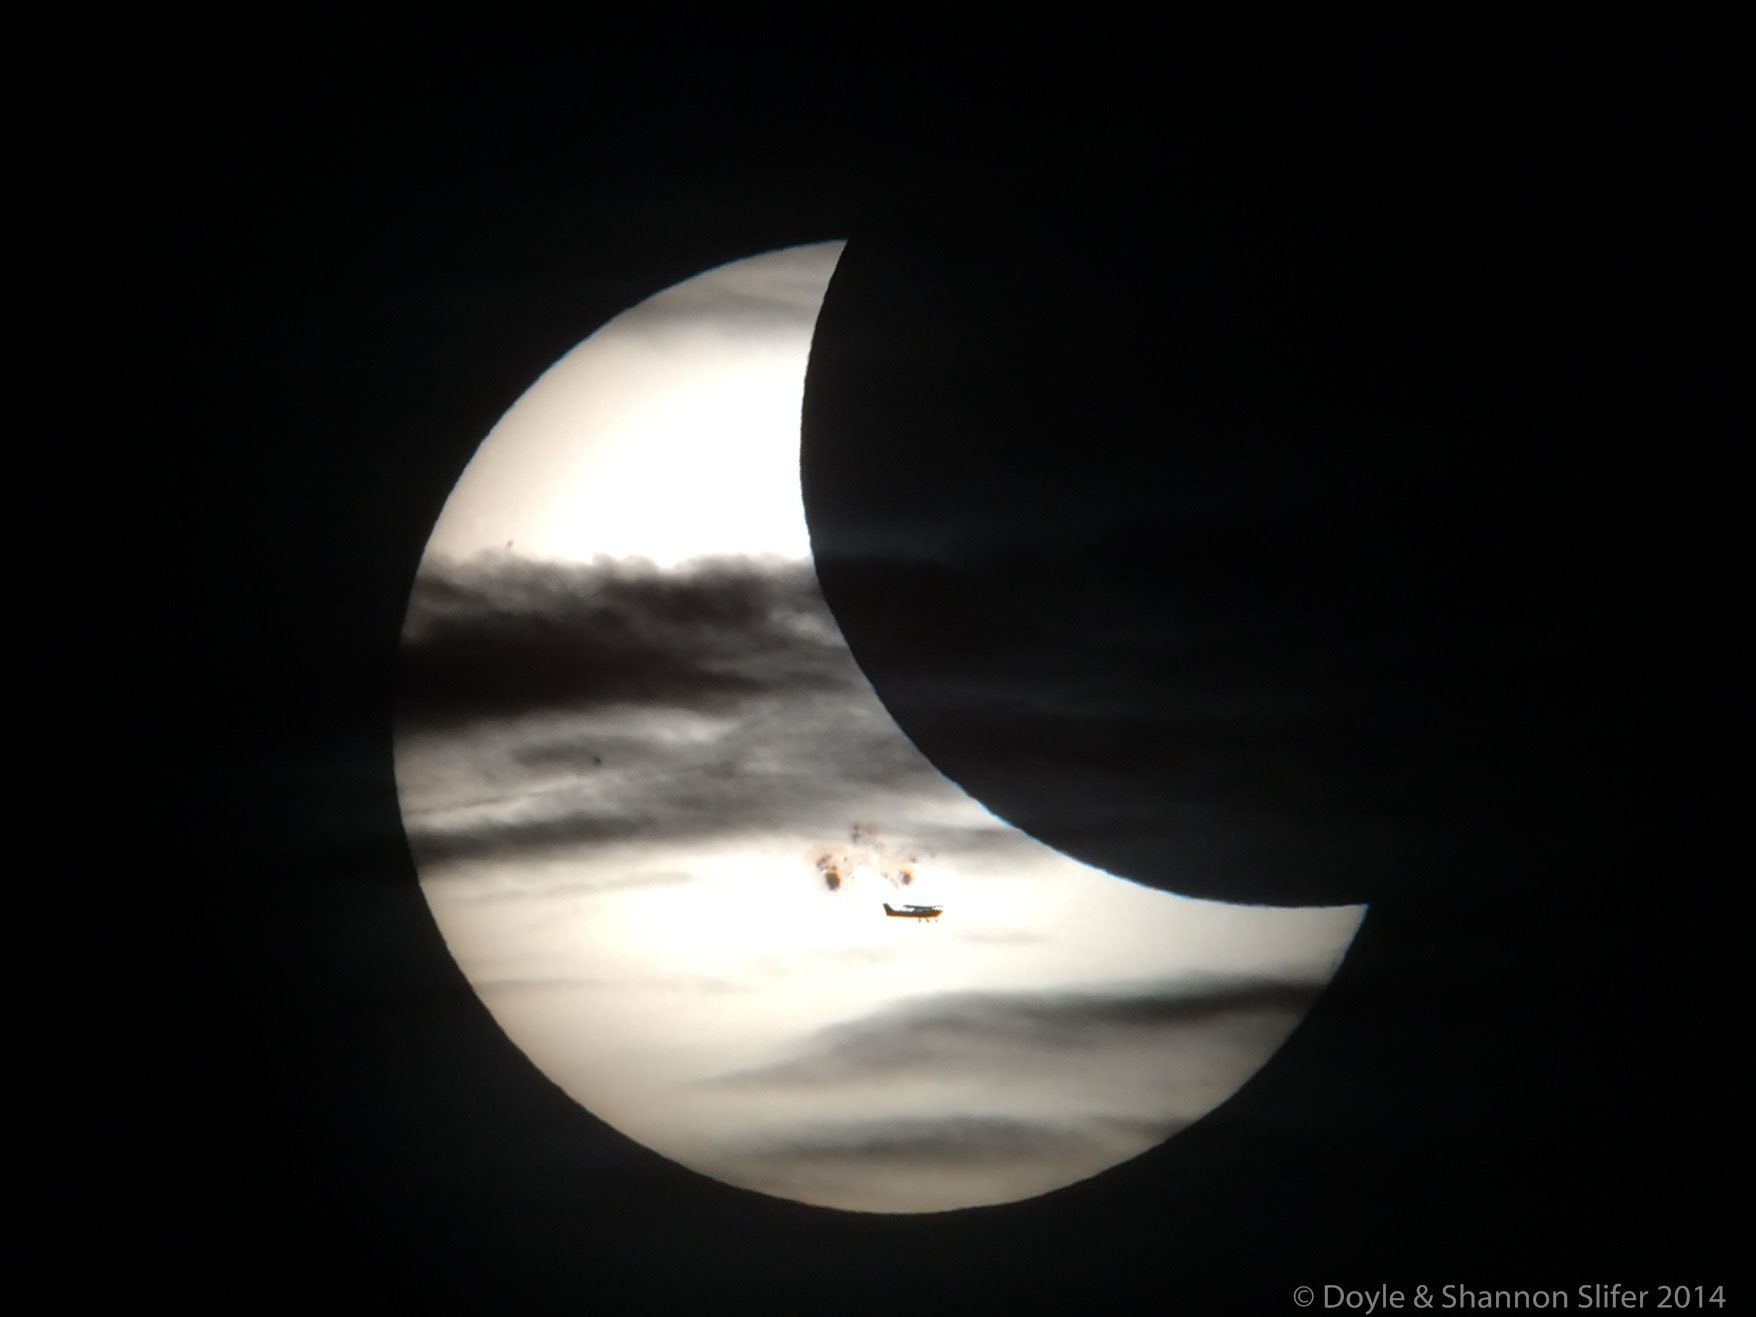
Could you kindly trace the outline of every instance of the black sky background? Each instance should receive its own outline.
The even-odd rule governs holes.
[[[27,1133],[42,1261],[69,1292],[176,1295],[195,1309],[683,1310],[746,1294],[777,1307],[1273,1308],[1299,1284],[1731,1284],[1745,1093],[1732,1077],[1742,1026],[1743,605],[1733,390],[1730,98],[1710,31],[1114,30],[1084,26],[674,20],[544,29],[505,22],[154,21],[43,53],[62,90],[22,115],[47,363],[22,382],[21,434],[46,438],[48,480],[20,471],[25,726],[40,735],[21,812],[28,890],[50,892],[18,996],[47,1036],[23,1072],[45,1109]],[[389,756],[397,636],[416,562],[450,484],[500,412],[556,357],[627,304],[711,265],[787,244],[850,237],[820,328],[807,407],[806,487],[825,591],[880,692],[918,743],[988,804],[1056,846],[1135,877],[1241,899],[1374,901],[1344,971],[1273,1065],[1234,1101],[1154,1154],[1039,1202],[937,1218],[830,1215],[713,1186],[606,1131],[535,1073],[475,1004],[429,922],[399,828]]]

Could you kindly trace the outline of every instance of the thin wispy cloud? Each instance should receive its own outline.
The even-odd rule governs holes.
[[[780,1167],[791,1163],[796,1167],[863,1163],[893,1169],[905,1164],[1007,1166],[1022,1160],[1036,1160],[1057,1148],[1084,1150],[1090,1137],[1051,1123],[992,1117],[953,1115],[861,1120],[795,1139],[752,1144],[744,1154]]]
[[[842,243],[834,242],[770,253],[758,264],[740,262],[668,289],[663,298],[636,308],[618,319],[618,330],[654,342],[662,348],[674,349],[680,335],[696,330],[734,340],[747,349],[753,340],[768,337],[783,339],[808,338],[822,300],[827,276],[839,257]]]
[[[895,1202],[956,1204],[1027,1197],[1142,1152],[1197,1121],[1247,1080],[1293,1029],[1322,986],[1316,981],[1242,977],[1100,988],[937,993],[816,1030],[775,1061],[704,1079],[696,1091],[770,1115],[768,1127],[725,1142],[701,1163],[704,1170],[772,1192],[833,1202],[855,1184],[860,1205],[879,1211]]]
[[[717,1078],[714,1082],[733,1086],[806,1087],[900,1082],[920,1073],[998,1078],[1022,1062],[1038,1069],[1046,1054],[1098,1053],[1111,1049],[1161,1045],[1173,1034],[1205,1029],[1252,1032],[1262,1025],[1284,1031],[1306,1011],[1322,985],[1266,980],[1168,987],[1143,993],[947,993],[823,1029],[789,1058]]]
[[[1043,1192],[1149,1147],[1177,1130],[1173,1123],[1140,1124],[1106,1119],[1026,1118],[991,1115],[943,1115],[867,1116],[808,1129],[791,1136],[749,1140],[731,1147],[701,1169],[770,1193],[868,1210],[930,1210],[985,1201],[1004,1201]]]

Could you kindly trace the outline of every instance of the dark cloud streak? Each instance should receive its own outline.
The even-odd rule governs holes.
[[[404,633],[401,713],[406,726],[442,726],[536,709],[631,704],[714,711],[766,690],[830,689],[846,684],[853,669],[828,623],[809,564],[718,558],[667,571],[636,559],[570,564],[530,562],[509,557],[425,564],[414,586]]]
[[[640,561],[536,563],[503,557],[430,565],[417,582],[405,630],[399,757],[407,831],[422,862],[555,850],[611,842],[777,830],[814,836],[827,846],[861,816],[918,791],[944,791],[944,784],[884,713],[842,642],[807,564],[721,557],[666,571]]]

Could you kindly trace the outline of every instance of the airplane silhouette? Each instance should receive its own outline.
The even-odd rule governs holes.
[[[887,902],[882,905],[888,917],[930,920],[939,918],[942,913],[942,906],[930,905],[909,904],[900,909],[894,908]]]

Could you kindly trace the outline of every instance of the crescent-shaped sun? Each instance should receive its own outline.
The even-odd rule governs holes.
[[[614,319],[539,378],[484,441],[440,515],[417,576],[403,636],[410,682],[395,741],[398,791],[423,890],[452,954],[498,1024],[547,1076],[596,1115],[664,1156],[733,1185],[840,1209],[915,1213],[1018,1200],[1085,1178],[1156,1145],[1232,1095],[1285,1039],[1341,962],[1364,908],[1278,909],[1191,901],[1093,870],[1039,844],[993,816],[920,757],[867,685],[817,590],[798,484],[799,416],[813,323],[843,244],[825,243],[738,260],[662,292]],[[938,919],[891,918],[914,905]]]

